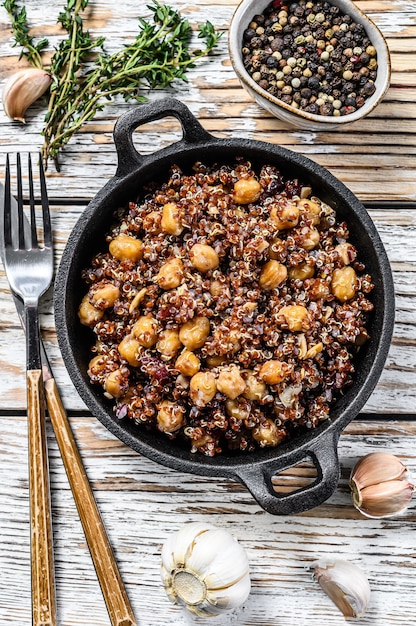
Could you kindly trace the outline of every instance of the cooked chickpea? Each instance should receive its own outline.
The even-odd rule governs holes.
[[[251,401],[260,401],[268,394],[267,387],[264,381],[259,378],[253,371],[250,370],[245,373],[245,378],[246,388],[242,395],[247,399]]]
[[[184,228],[181,222],[181,212],[178,206],[175,202],[169,202],[164,205],[162,210],[161,227],[163,231],[169,234],[177,236],[181,234]]]
[[[120,290],[117,286],[112,283],[108,283],[96,289],[93,293],[91,297],[93,304],[97,306],[102,309],[108,308],[114,305],[115,301],[120,297]]]
[[[217,388],[219,392],[225,395],[232,400],[236,398],[244,392],[246,388],[246,384],[241,375],[239,368],[234,365],[230,365],[230,366],[222,368],[219,373],[217,380]]]
[[[211,372],[198,372],[190,379],[190,397],[193,404],[200,408],[201,408],[210,402],[214,397],[217,391],[216,380],[214,374]]]
[[[185,408],[173,402],[164,399],[158,406],[158,412],[156,417],[159,430],[166,433],[172,433],[177,431],[183,424],[184,420]]]
[[[166,329],[160,333],[158,341],[156,345],[157,350],[164,356],[171,357],[175,355],[182,346],[179,336],[178,331],[173,329]]]
[[[98,374],[104,370],[106,366],[105,364],[105,360],[102,355],[96,355],[96,356],[92,358],[89,362],[88,369],[88,374],[89,376]]]
[[[124,337],[118,346],[118,350],[121,357],[125,359],[130,365],[135,367],[139,366],[140,362],[139,358],[142,348],[139,342],[130,334]]]
[[[269,419],[265,419],[261,424],[253,429],[252,434],[253,438],[258,442],[261,447],[274,447],[278,445],[284,438],[283,433],[279,429],[273,420]]]
[[[342,302],[346,302],[354,297],[358,283],[358,279],[355,270],[350,266],[345,266],[339,269],[335,269],[332,274],[331,287],[332,292],[335,297]]]
[[[156,277],[156,280],[158,284],[162,289],[167,290],[172,289],[178,287],[182,283],[184,276],[183,263],[180,258],[175,258],[166,262],[160,269]]]
[[[196,243],[191,249],[189,253],[189,257],[192,264],[198,270],[203,273],[217,268],[219,264],[219,258],[217,252],[210,246],[206,244],[200,244]]]
[[[325,280],[317,278],[310,281],[307,287],[307,291],[309,298],[313,301],[321,300],[325,300],[328,298],[330,291],[329,285]]]
[[[92,327],[93,326],[102,319],[104,312],[103,310],[100,310],[95,307],[89,302],[89,298],[87,293],[83,298],[79,307],[78,312],[78,316],[80,320],[81,324]]]
[[[182,325],[179,331],[179,337],[181,342],[188,350],[192,351],[201,348],[204,344],[210,332],[210,323],[208,318],[203,316],[197,316]]]
[[[162,213],[159,211],[152,211],[146,215],[143,219],[143,229],[147,232],[153,234],[159,234],[161,231],[161,225]]]
[[[303,234],[300,243],[301,247],[308,251],[313,249],[319,244],[320,238],[320,234],[318,230],[314,228],[312,228]]]
[[[149,315],[141,316],[135,323],[132,328],[131,332],[134,338],[144,347],[149,348],[153,346],[157,341],[157,337],[158,323],[156,319]]]
[[[288,372],[288,368],[287,364],[277,360],[270,360],[263,363],[261,367],[259,372],[259,376],[262,380],[268,384],[273,385],[277,384],[283,381],[286,377]]]
[[[302,263],[298,265],[289,268],[288,272],[289,278],[293,279],[304,280],[310,278],[314,276],[315,271],[314,267],[306,263]]]
[[[297,205],[293,202],[288,202],[288,203],[276,206],[277,205],[273,206],[270,212],[270,220],[274,226],[278,230],[282,230],[289,229],[297,225],[299,220],[299,209]]]
[[[347,242],[344,242],[339,244],[335,247],[335,251],[339,254],[341,260],[344,265],[348,265],[355,260],[356,256],[356,251],[355,247],[351,244]]]
[[[126,393],[128,386],[128,380],[121,370],[122,369],[117,369],[109,374],[105,380],[104,387],[105,391],[113,397],[117,398],[122,397]]]
[[[216,442],[213,436],[207,433],[195,439],[192,439],[192,448],[195,450],[199,450],[207,446],[216,444]]]
[[[182,352],[177,359],[175,363],[175,367],[179,372],[185,376],[193,376],[199,371],[201,364],[200,360],[197,355],[185,348]]]
[[[273,259],[269,261],[262,267],[259,280],[260,287],[265,290],[269,290],[273,289],[277,287],[285,281],[287,277],[287,270],[286,266],[277,261]]]
[[[218,366],[223,364],[227,359],[226,355],[213,355],[211,356],[207,356],[205,360],[206,363],[209,368],[213,368],[218,367]]]
[[[140,240],[124,233],[120,233],[110,242],[109,247],[110,254],[117,259],[121,261],[132,261],[136,262],[142,258],[143,250],[143,244]]]
[[[227,399],[225,403],[226,411],[228,416],[232,417],[239,420],[244,420],[248,418],[250,414],[250,406],[249,402],[242,400],[244,401],[233,399]]]
[[[240,179],[234,183],[234,201],[238,204],[247,204],[255,202],[259,199],[262,189],[260,183],[253,177],[246,179]]]
[[[301,305],[289,305],[285,306],[279,310],[279,315],[283,316],[288,326],[289,330],[294,332],[302,330],[305,322],[306,322],[308,315],[307,309]]]
[[[313,225],[317,225],[320,221],[320,214],[322,209],[320,205],[316,202],[310,199],[299,199],[297,203],[301,213],[305,213],[310,220]]]
[[[215,297],[220,296],[224,289],[224,287],[220,280],[212,280],[210,283],[209,290],[210,294]]]
[[[241,348],[241,343],[242,335],[240,330],[238,329],[231,329],[228,335],[227,339],[229,344],[231,344],[231,351],[234,353],[238,352]]]

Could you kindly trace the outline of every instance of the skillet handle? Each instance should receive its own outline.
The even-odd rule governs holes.
[[[249,466],[240,468],[235,473],[240,481],[246,486],[260,506],[268,512],[275,515],[292,515],[309,510],[321,504],[331,496],[338,484],[340,472],[337,448],[339,433],[330,431],[321,435],[319,439],[304,450],[295,451],[284,467],[276,467],[276,463],[266,463],[262,466]],[[317,478],[312,484],[294,492],[285,494],[275,492],[272,483],[272,479],[274,475],[299,463],[307,458],[311,458],[317,471]]]
[[[176,117],[182,126],[183,136],[181,141],[175,142],[175,146],[199,143],[213,137],[205,130],[196,118],[184,104],[175,98],[165,98],[146,104],[140,105],[121,115],[115,125],[113,135],[118,157],[118,167],[116,173],[116,177],[123,177],[137,168],[147,158],[138,152],[134,146],[132,136],[135,129],[144,124],[170,116]]]

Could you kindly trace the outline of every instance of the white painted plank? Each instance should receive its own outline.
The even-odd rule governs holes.
[[[414,444],[415,427],[407,423],[389,422],[383,427],[378,424],[353,425],[341,436],[340,447],[342,478],[336,493],[323,505],[301,515],[279,518],[263,512],[244,488],[227,480],[193,476],[170,470],[136,454],[117,442],[94,418],[81,418],[71,420],[126,586],[140,626],[188,625],[205,622],[191,619],[166,599],[159,577],[160,548],[167,535],[189,521],[208,521],[230,530],[241,542],[248,554],[252,577],[252,593],[242,609],[211,622],[216,625],[269,626],[280,624],[305,625],[326,623],[330,626],[341,626],[345,620],[312,579],[309,567],[316,559],[334,554],[353,561],[365,569],[371,582],[372,598],[368,613],[358,623],[379,626],[413,624],[416,618],[416,608],[413,601],[415,509],[414,502],[404,515],[395,519],[377,521],[362,518],[351,505],[347,477],[359,456],[375,450],[387,450],[403,458],[411,470],[416,471]],[[28,520],[25,420],[20,417],[3,417],[0,456],[0,532],[2,547],[0,554],[0,622],[22,626],[30,620]],[[105,626],[109,622],[55,442],[52,435],[50,440],[56,563],[59,622],[68,626],[86,626],[94,615],[94,626]]]

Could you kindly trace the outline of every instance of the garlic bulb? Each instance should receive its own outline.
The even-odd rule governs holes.
[[[409,472],[405,465],[396,456],[383,452],[371,453],[359,460],[353,469],[350,478],[350,484],[354,506],[365,516],[373,518],[381,518],[393,516],[405,510],[410,502],[414,489]]]
[[[324,561],[314,564],[314,576],[321,587],[341,611],[345,617],[361,617],[366,612],[370,598],[370,586],[367,578],[363,571],[356,565],[346,560],[337,560],[330,562]]]
[[[241,605],[248,597],[250,590],[249,566],[247,556],[243,548],[227,531],[206,523],[193,522],[185,525],[167,539],[162,548],[162,565],[161,570],[163,583],[167,594],[173,603],[183,604],[190,612],[203,617],[218,615]]]
[[[24,122],[25,124],[24,115],[29,106],[42,96],[50,86],[52,79],[50,75],[44,70],[36,68],[24,68],[13,74],[5,83],[3,87],[2,97],[4,110],[7,116],[13,120]]]

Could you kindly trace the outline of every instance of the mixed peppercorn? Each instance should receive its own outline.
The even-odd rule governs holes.
[[[274,0],[262,14],[255,15],[243,35],[242,53],[244,66],[252,78],[260,87],[288,105],[312,114],[337,117],[350,114],[363,106],[365,102],[376,90],[375,82],[377,75],[377,51],[368,37],[363,25],[354,21],[351,16],[342,12],[338,7],[327,2],[316,2],[301,0],[290,4],[284,0]]]

